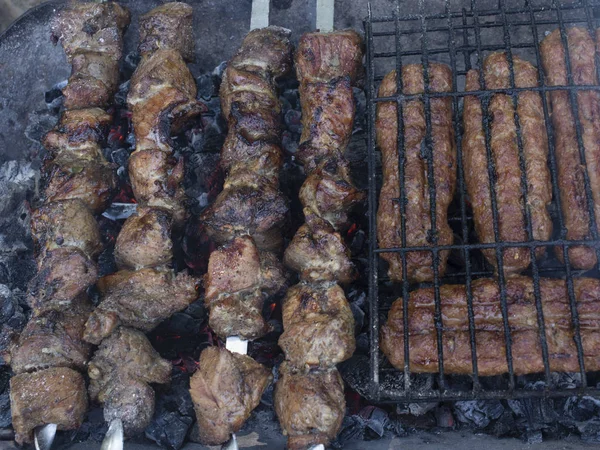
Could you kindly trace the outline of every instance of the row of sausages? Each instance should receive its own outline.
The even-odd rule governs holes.
[[[547,103],[552,125],[546,125],[543,98],[538,88],[538,69],[516,55],[495,52],[486,58],[480,71],[471,69],[466,75],[466,92],[477,92],[464,97],[462,147],[462,164],[465,182],[478,238],[481,243],[518,243],[497,253],[495,248],[486,247],[482,250],[488,262],[497,269],[500,265],[505,274],[521,273],[530,266],[532,255],[539,258],[544,252],[543,241],[549,241],[553,234],[553,221],[549,211],[553,183],[557,184],[566,240],[573,241],[596,239],[600,214],[600,145],[600,93],[595,90],[577,90],[572,100],[568,88],[550,90]],[[445,273],[449,249],[439,251],[436,265],[431,251],[422,248],[453,245],[453,234],[448,222],[448,208],[454,197],[457,181],[457,152],[453,124],[452,97],[442,95],[431,97],[427,105],[417,94],[426,92],[422,65],[408,65],[402,68],[401,82],[397,83],[395,70],[385,77],[380,87],[379,97],[395,96],[399,84],[404,95],[412,96],[402,102],[403,167],[399,167],[397,107],[395,101],[378,102],[376,123],[377,141],[382,153],[383,179],[378,212],[378,238],[380,249],[420,247],[419,251],[406,252],[406,268],[399,252],[384,252],[381,257],[389,263],[389,275],[392,281],[428,282]],[[596,85],[596,38],[586,29],[573,27],[566,31],[567,50],[563,45],[560,29],[550,33],[540,45],[542,63],[545,74],[545,86]],[[556,247],[557,256],[562,262],[566,253],[573,268],[590,270],[598,263],[594,247],[581,244]],[[427,70],[428,93],[449,93],[453,90],[451,69],[444,64],[430,63]],[[534,251],[518,242],[542,241]],[[549,152],[548,127],[553,132],[554,153]],[[487,90],[502,90],[516,88],[515,92],[480,92]],[[584,160],[580,158],[579,137],[582,142]],[[556,180],[551,175],[555,160]],[[431,202],[435,213],[430,213]]]

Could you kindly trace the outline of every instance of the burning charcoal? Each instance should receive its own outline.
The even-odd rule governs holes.
[[[523,399],[509,400],[506,402],[515,415],[517,428],[521,430],[525,435],[528,441],[532,443],[538,442],[541,437],[541,432],[556,426],[556,423],[560,416],[554,408],[554,403],[552,399],[538,398]],[[529,383],[525,385],[525,389],[543,389],[546,383],[539,381],[535,383]]]
[[[473,400],[469,401],[459,401],[454,404],[454,412],[456,417],[459,422],[472,426],[478,429],[484,428],[488,426],[492,420],[498,419],[504,411],[504,407],[500,401],[496,400]]]
[[[157,389],[157,394],[154,418],[145,431],[146,437],[154,441],[160,445],[172,449],[179,449],[183,444],[189,429],[192,424],[194,415],[193,404],[189,392],[189,374],[184,373],[175,369],[171,384],[167,387]]]
[[[128,80],[120,85],[116,94],[115,95],[115,103],[118,105],[122,107],[126,107],[127,103],[127,97],[129,90],[130,84],[130,80]]]
[[[487,427],[485,431],[497,437],[501,437],[515,434],[516,430],[517,430],[514,416],[510,410],[505,409],[501,416]]]
[[[595,419],[578,425],[578,430],[581,435],[581,439],[585,442],[597,444],[600,444],[600,419]]]
[[[454,418],[450,408],[446,405],[442,405],[435,409],[435,414],[437,422],[437,426],[441,428],[454,428],[455,424]]]
[[[10,289],[4,284],[0,284],[0,324],[6,323],[13,315],[15,312],[16,306],[16,302]]]
[[[357,414],[350,416],[346,416],[342,424],[342,428],[337,439],[339,445],[343,448],[345,443],[351,440],[372,440],[382,438],[386,433],[386,431],[398,436],[404,435],[404,431],[399,421],[391,419],[388,412],[378,407],[372,406],[367,406]]]
[[[63,80],[53,86],[50,90],[46,91],[44,95],[45,101],[49,110],[58,115],[59,110],[62,105],[63,101],[63,95],[62,91],[64,87],[66,87],[68,80]]]
[[[125,219],[132,215],[137,210],[137,204],[133,203],[112,203],[107,210],[102,213],[102,216],[114,221]]]
[[[355,354],[368,354],[369,350],[369,344],[370,342],[369,337],[367,333],[360,333],[356,338],[356,347]]]
[[[132,51],[125,56],[124,61],[124,68],[129,70],[132,74],[133,72],[137,66],[140,60],[140,56],[136,51]]]
[[[127,149],[123,148],[118,148],[118,149],[111,152],[110,156],[110,160],[116,164],[120,166],[125,166],[127,163],[130,153]]]
[[[27,138],[32,141],[39,144],[48,131],[52,129],[56,124],[58,120],[58,113],[54,113],[51,111],[41,110],[43,111],[34,111],[29,114],[29,122],[24,133]]]
[[[363,396],[369,396],[369,378],[370,380],[369,369],[370,365],[368,356],[355,354],[349,359],[340,364],[339,367],[340,373],[345,382],[354,390]]]
[[[198,93],[197,97],[205,100],[209,100],[213,97],[218,95],[218,84],[220,83],[220,79],[212,73],[204,73],[196,78],[196,84],[198,89]]]
[[[564,407],[564,415],[571,418],[575,421],[582,422],[590,420],[600,413],[600,400],[587,396],[581,398],[577,397],[571,397],[566,400]]]
[[[222,61],[213,71],[213,75],[217,77],[219,80],[222,79],[223,74],[227,66],[227,61]]]
[[[287,129],[296,134],[301,134],[302,130],[301,116],[301,112],[296,110],[290,109],[285,113],[284,118],[284,122]]]
[[[298,147],[298,136],[286,130],[282,134],[282,146],[285,151],[291,154],[293,154],[297,151]]]
[[[351,241],[350,245],[350,249],[353,256],[356,256],[361,254],[363,250],[364,246],[366,242],[366,235],[364,230],[360,229],[354,235]]]

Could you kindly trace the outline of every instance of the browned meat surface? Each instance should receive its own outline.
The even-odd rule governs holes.
[[[192,61],[194,57],[193,14],[193,9],[190,5],[180,2],[171,2],[158,6],[140,18],[140,39],[139,50],[142,56],[153,53],[160,49],[173,49],[180,53],[186,61]]]
[[[204,280],[205,288],[205,303],[210,309],[209,323],[214,332],[224,339],[228,336],[237,335],[244,339],[256,339],[268,332],[269,328],[262,315],[263,301],[270,296],[280,293],[288,285],[283,267],[275,255],[265,251],[259,251],[253,239],[246,235],[235,239],[211,253],[207,273]]]
[[[221,245],[237,236],[247,234],[253,237],[258,247],[264,250],[276,250],[282,246],[281,230],[287,218],[289,204],[279,190],[279,172],[282,162],[281,150],[279,146],[281,129],[280,123],[281,106],[277,96],[275,81],[291,69],[291,45],[289,41],[289,31],[278,27],[268,27],[251,31],[246,37],[238,52],[229,63],[224,75],[220,92],[222,111],[229,124],[229,130],[222,152],[222,165],[227,174],[223,189],[215,201],[202,213],[202,220],[210,237]]]
[[[136,213],[126,220],[117,238],[114,252],[117,265],[120,269],[136,269],[168,266],[171,262],[173,255],[173,244],[171,238],[171,230],[172,220],[168,213],[162,210],[139,207]]]
[[[56,14],[51,23],[52,36],[55,42],[60,41],[69,61],[72,65],[72,73],[67,86],[63,91],[65,98],[64,103],[65,109],[78,109],[96,106],[103,107],[109,106],[118,87],[119,76],[118,63],[122,55],[123,34],[130,21],[129,11],[115,3],[75,3]]]
[[[102,300],[87,321],[84,339],[94,344],[98,344],[105,338],[111,334],[119,324],[128,326],[145,331],[150,331],[161,322],[176,312],[184,309],[199,297],[196,288],[196,280],[182,272],[177,275],[171,272],[164,272],[153,269],[142,269],[138,271],[128,271],[124,270],[104,277],[99,280],[97,286],[101,293]]]
[[[40,262],[38,272],[34,278],[29,282],[27,292],[27,300],[30,307],[36,311],[47,305],[66,304],[85,292],[87,288],[97,280],[97,265],[79,249],[69,247],[67,248],[58,248],[47,252],[44,258]]]
[[[516,375],[544,371],[532,278],[516,276],[508,279],[506,286],[508,317],[511,332],[513,367]],[[472,283],[473,306],[476,334],[478,373],[483,376],[498,375],[507,372],[505,339],[500,301],[500,292],[497,282],[491,279],[479,279]],[[540,282],[541,300],[544,317],[550,367],[550,371],[567,372],[578,372],[579,367],[566,285],[564,280],[542,278]],[[443,329],[443,352],[445,373],[464,374],[472,373],[472,363],[467,308],[467,293],[464,285],[442,285],[440,289]],[[411,372],[436,372],[438,368],[437,341],[434,322],[434,293],[432,287],[412,292],[409,301],[409,355]],[[574,279],[575,294],[579,316],[585,366],[587,371],[600,370],[600,281],[588,278]],[[402,298],[393,303],[386,323],[381,330],[381,349],[395,367],[404,369],[403,314]]]
[[[517,111],[521,132],[527,183],[527,200],[531,218],[532,236],[528,236],[521,184],[521,176],[515,112],[511,97],[503,94],[495,94],[489,103],[488,112],[491,119],[490,143],[496,178],[495,192],[498,215],[499,240],[510,242],[520,242],[530,240],[549,240],[552,232],[552,221],[547,208],[552,196],[550,174],[547,164],[548,156],[548,147],[541,96],[536,92],[520,92],[518,96]],[[476,231],[481,242],[495,242],[490,185],[488,175],[488,162],[485,144],[485,135],[482,125],[482,108],[478,97],[470,96],[465,98],[463,118],[465,132],[463,141],[466,184],[473,209]],[[487,89],[511,88],[508,60],[504,53],[495,53],[487,57],[484,63],[484,78]],[[531,259],[529,247],[516,247],[503,250],[503,265],[505,273],[520,272],[528,267]],[[537,87],[537,69],[528,62],[513,55],[514,81],[516,88]],[[467,75],[467,90],[479,90],[479,72],[472,70]],[[498,265],[494,249],[482,251],[487,259],[494,267]],[[546,250],[542,247],[536,250],[538,258]]]
[[[325,220],[314,214],[307,208],[304,209],[306,223],[299,228],[285,252],[284,261],[286,266],[299,273],[302,280],[307,281],[336,281],[342,284],[348,284],[357,278],[358,274],[350,258],[350,252],[339,233]]]
[[[279,345],[285,353],[287,361],[296,368],[325,367],[330,367],[351,357],[355,349],[354,326],[354,319],[348,302],[341,287],[335,283],[326,282],[322,283],[300,283],[289,289],[283,303],[283,323],[284,331],[279,340]]]
[[[62,367],[44,370],[32,373],[24,373],[12,377],[10,381],[10,396],[12,419],[12,424],[15,431],[15,441],[20,444],[33,442],[33,430],[38,426],[52,423],[57,424],[59,430],[69,430],[78,428],[83,421],[87,410],[88,401],[85,383],[82,375],[71,369]]]
[[[586,166],[581,163],[577,137],[577,130],[568,91],[556,90],[549,93],[552,112],[552,123],[554,132],[556,161],[558,170],[558,184],[564,225],[567,229],[566,238],[570,240],[581,240],[591,238],[590,215],[584,181],[584,174],[587,168],[595,213],[596,225],[600,227],[600,148],[597,144],[600,140],[600,94],[596,91],[579,91],[575,94]],[[568,49],[574,85],[594,85],[598,83],[595,65],[595,42],[586,29],[574,27],[567,30]],[[546,78],[546,84],[550,86],[568,86],[565,56],[560,30],[556,29],[539,44]],[[568,256],[573,267],[580,269],[590,269],[596,265],[597,257],[593,248],[584,246],[573,246],[568,249]],[[556,247],[556,253],[560,260],[564,260],[563,247]]]
[[[100,233],[94,217],[86,205],[78,199],[71,199],[48,203],[33,211],[31,220],[32,234],[36,253],[43,257],[48,251],[59,248],[72,247],[80,250],[92,258],[98,255],[102,248]]]
[[[36,311],[20,335],[18,345],[13,349],[10,362],[13,372],[18,373],[27,372],[55,367],[67,367],[78,370],[84,370],[90,354],[90,345],[82,340],[86,321],[92,310],[92,305],[84,293],[77,298],[63,304],[52,303],[48,305],[44,305]]]
[[[272,380],[271,371],[248,356],[231,352],[224,348],[208,347],[201,354],[197,370],[190,380],[190,390],[196,413],[202,443],[208,445],[215,445],[223,443],[229,440],[231,434],[237,432],[248,418],[253,409],[259,404],[262,394]]]
[[[144,430],[152,418],[154,411],[154,392],[148,383],[157,383],[164,384],[170,381],[171,364],[159,356],[143,333],[124,327],[120,327],[104,340],[89,363],[88,372],[90,379],[89,393],[92,400],[97,401],[104,405],[104,417],[107,422],[117,418],[122,419],[125,436],[131,436]]]
[[[284,362],[280,367],[280,377],[275,389],[274,400],[275,409],[284,433],[288,438],[287,448],[291,450],[305,450],[316,444],[322,444],[327,445],[339,432],[345,413],[344,384],[339,373],[335,368],[327,370],[312,371],[307,373],[293,369],[288,363]]]
[[[430,156],[423,149],[427,135],[424,103],[418,99],[406,101],[403,106],[405,160],[404,169],[404,180],[400,180],[397,140],[398,128],[396,102],[378,102],[376,122],[377,143],[382,153],[383,183],[380,193],[377,220],[378,243],[380,248],[433,246],[432,233],[437,234],[437,245],[448,245],[453,243],[453,234],[447,222],[447,211],[454,194],[456,183],[456,153],[452,119],[452,104],[449,98],[432,98],[430,102],[431,138],[432,147]],[[406,268],[408,280],[418,282],[433,281],[434,273],[432,253],[427,251],[406,252]],[[434,92],[448,92],[452,90],[452,76],[450,68],[444,64],[432,63],[428,66],[429,76],[429,91]],[[416,94],[424,92],[423,69],[422,65],[410,64],[402,68],[403,93]],[[390,280],[397,282],[403,281],[401,253],[382,253],[382,258],[388,262]],[[432,230],[430,207],[428,157],[433,158],[433,178],[436,191],[435,204],[436,229]],[[379,97],[386,97],[396,95],[396,72],[392,71],[386,75],[379,89]],[[402,242],[401,227],[401,201],[401,183],[406,200],[405,211],[406,242]],[[445,272],[449,251],[440,251],[438,272],[441,277]]]

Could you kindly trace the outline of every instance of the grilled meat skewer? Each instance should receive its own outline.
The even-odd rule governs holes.
[[[352,89],[362,74],[362,39],[354,30],[328,33],[307,33],[301,37],[296,55],[296,64],[302,113],[303,130],[297,156],[308,175],[300,191],[306,222],[297,232],[285,253],[285,265],[299,272],[301,282],[289,290],[283,302],[283,319],[284,331],[279,341],[287,360],[282,364],[274,398],[275,408],[290,449],[305,449],[315,445],[327,445],[338,433],[345,410],[343,383],[334,365],[349,358],[355,350],[354,319],[343,290],[338,284],[350,283],[358,276],[340,233],[349,225],[348,212],[365,197],[353,184],[344,154],[351,135],[354,116],[354,102]]]
[[[288,213],[287,201],[279,191],[279,173],[283,159],[280,147],[280,124],[281,106],[276,94],[276,81],[291,69],[291,47],[288,30],[277,27],[254,29],[246,36],[239,50],[229,63],[224,75],[220,92],[222,111],[229,124],[229,131],[221,153],[221,166],[226,172],[224,188],[213,204],[203,212],[202,219],[210,236],[221,246],[210,255],[208,271],[205,277],[205,302],[210,311],[209,324],[218,336],[227,340],[226,349],[210,347],[202,351],[198,370],[191,379],[190,390],[194,403],[202,441],[206,444],[224,443],[240,429],[258,403],[262,394],[272,379],[270,371],[244,354],[234,353],[241,351],[233,342],[247,346],[247,340],[260,338],[270,330],[262,315],[263,304],[266,298],[281,293],[288,284],[279,257],[269,250],[279,250],[282,242],[281,229]]]
[[[184,191],[181,185],[184,173],[184,161],[174,157],[169,134],[179,132],[197,115],[204,110],[204,105],[196,100],[195,81],[184,61],[193,58],[192,7],[184,3],[166,3],[141,17],[139,51],[143,57],[132,77],[127,101],[132,113],[136,147],[129,160],[129,173],[138,208],[137,212],[127,219],[116,242],[115,257],[120,271],[102,278],[98,283],[101,301],[89,317],[85,327],[84,337],[87,342],[101,345],[90,361],[88,371],[91,381],[90,396],[104,405],[104,417],[108,422],[121,425],[125,436],[131,436],[144,430],[152,418],[154,407],[154,392],[148,383],[167,383],[170,377],[170,364],[156,353],[143,333],[151,330],[174,313],[184,309],[197,298],[197,281],[185,273],[175,274],[171,267],[173,240],[171,234],[174,229],[180,229],[186,216]]]
[[[67,87],[63,90],[65,111],[56,127],[45,136],[43,143],[51,155],[42,168],[43,190],[41,198],[43,204],[32,213],[32,232],[39,271],[28,287],[27,300],[33,311],[30,321],[12,347],[9,359],[16,375],[11,378],[11,408],[16,441],[20,444],[32,441],[34,428],[53,423],[59,430],[77,428],[82,422],[87,409],[88,400],[84,378],[79,371],[86,370],[91,346],[83,340],[84,325],[92,307],[85,293],[86,289],[96,281],[97,271],[94,259],[103,247],[94,214],[101,212],[109,203],[116,184],[113,167],[102,156],[102,145],[112,119],[103,109],[110,105],[118,85],[118,63],[122,55],[122,37],[130,19],[129,12],[115,3],[73,3],[57,14],[51,24],[53,39],[60,42],[73,69]]]
[[[600,227],[600,174],[598,164],[600,150],[598,144],[600,137],[600,94],[596,91],[577,91],[575,100],[578,110],[578,118],[572,110],[569,91],[557,90],[549,93],[555,142],[555,154],[558,173],[558,181],[563,219],[568,240],[579,240],[591,238],[592,234],[587,195],[584,182],[584,171],[587,169],[592,196],[596,225]],[[573,85],[593,85],[598,84],[595,63],[596,44],[587,29],[575,27],[567,29],[566,33]],[[558,29],[548,35],[539,45],[547,84],[551,86],[566,86],[570,83],[567,77],[566,52],[563,46],[560,30]],[[568,249],[568,255],[572,266],[578,269],[592,269],[597,263],[597,255],[592,247],[580,246],[573,246]],[[580,121],[586,166],[581,163],[577,138],[576,120]],[[564,258],[562,247],[556,247],[556,253],[561,262]]]
[[[512,347],[513,370],[516,375],[543,372],[544,368],[535,300],[533,279],[521,276],[513,276],[506,280],[506,296]],[[499,287],[497,281],[490,279],[479,279],[472,282],[472,291],[478,370],[481,376],[499,375],[508,372]],[[541,278],[540,283],[540,298],[543,311],[551,372],[579,372],[579,365],[569,304],[566,281],[557,279]],[[443,340],[444,372],[450,374],[472,374],[471,344],[467,310],[467,293],[465,285],[442,285],[440,289],[441,312],[444,326]],[[434,319],[434,288],[425,288],[411,292],[408,313],[409,335],[409,360],[411,373],[438,372],[438,356],[436,330]],[[586,371],[600,370],[600,281],[589,278],[573,279],[579,317],[585,367]],[[404,353],[403,302],[401,297],[392,306],[386,323],[381,330],[381,349],[393,365],[400,370],[404,370]]]

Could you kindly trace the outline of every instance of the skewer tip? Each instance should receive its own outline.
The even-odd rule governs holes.
[[[101,446],[101,450],[123,450],[124,433],[123,432],[123,425],[121,420],[117,418],[111,421],[107,432]]]
[[[35,428],[34,434],[34,438],[35,446],[36,450],[50,450],[51,447],[56,434],[57,424],[48,424]]]

